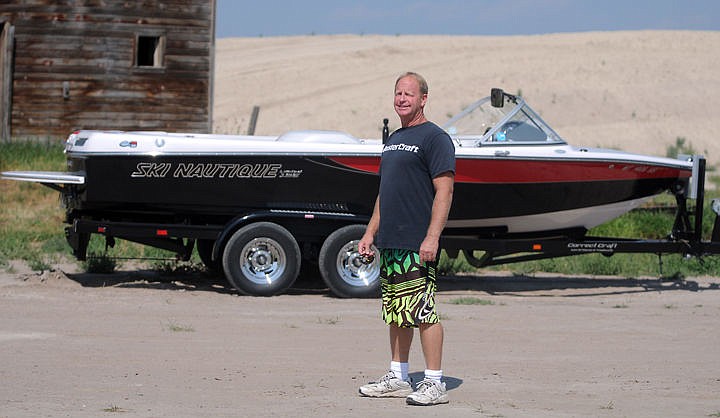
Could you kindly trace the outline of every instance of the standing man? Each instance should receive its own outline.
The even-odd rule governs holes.
[[[434,405],[448,402],[441,366],[443,339],[443,329],[435,309],[436,269],[440,236],[444,228],[452,202],[455,167],[455,150],[451,139],[445,131],[425,118],[424,109],[428,95],[427,82],[418,74],[409,72],[400,76],[395,82],[394,107],[402,126],[392,134],[383,148],[380,169],[380,186],[373,213],[364,235],[358,245],[360,254],[371,255],[373,242],[379,248],[381,265],[382,318],[389,327],[391,358],[390,371],[377,381],[360,387],[360,395],[374,397],[405,397],[409,405]],[[425,377],[413,392],[408,375],[408,360],[414,329],[418,327],[426,366]]]

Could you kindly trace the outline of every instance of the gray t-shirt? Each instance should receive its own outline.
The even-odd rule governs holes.
[[[378,248],[393,249],[405,249],[418,252],[421,244],[425,237],[430,222],[435,191],[431,180],[445,172],[455,172],[455,150],[451,139],[447,133],[431,121],[419,125],[396,130],[389,138],[383,149],[380,167],[380,224],[375,243]]]

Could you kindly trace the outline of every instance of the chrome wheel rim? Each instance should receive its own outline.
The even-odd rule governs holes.
[[[254,283],[259,284],[265,284],[269,285],[283,274],[287,267],[287,261],[285,251],[278,242],[270,238],[255,238],[247,243],[242,250],[240,258],[241,270],[244,276]]]
[[[358,251],[358,240],[354,240],[345,244],[338,252],[336,260],[336,268],[340,278],[346,283],[352,286],[362,287],[366,287],[370,286],[379,279],[380,270],[379,257],[377,257],[369,264],[363,264],[361,260],[362,256]],[[377,255],[377,250],[373,246],[373,250]]]

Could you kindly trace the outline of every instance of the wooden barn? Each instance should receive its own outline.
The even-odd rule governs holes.
[[[77,129],[138,130],[155,130],[179,132],[212,132],[212,116],[215,0],[11,0],[0,2],[0,140],[60,139]]]

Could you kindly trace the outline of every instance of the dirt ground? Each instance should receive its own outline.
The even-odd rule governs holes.
[[[378,319],[378,300],[346,300],[334,298],[316,282],[305,277],[287,294],[269,298],[239,296],[222,281],[199,273],[167,276],[151,271],[121,271],[109,276],[57,271],[0,273],[0,417],[94,417],[119,415],[128,417],[345,416],[401,416],[554,417],[720,417],[720,278],[690,278],[680,282],[664,282],[654,278],[637,279],[547,276],[521,277],[498,273],[442,278],[437,298],[447,337],[443,365],[451,403],[428,408],[406,406],[404,400],[359,398],[356,387],[383,374],[389,365],[386,328]],[[421,379],[424,366],[417,337],[409,362],[414,380]],[[452,303],[463,297],[484,302],[472,305]]]

